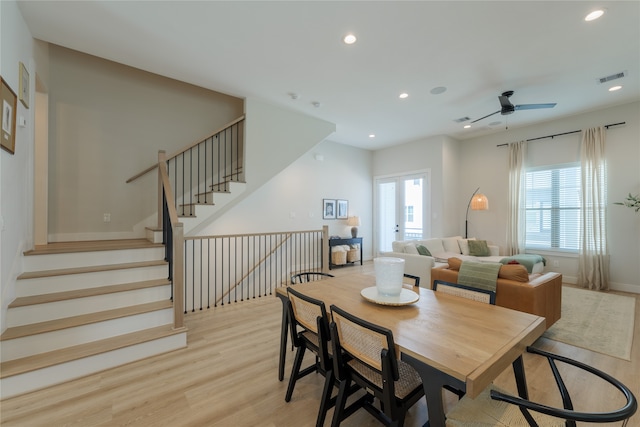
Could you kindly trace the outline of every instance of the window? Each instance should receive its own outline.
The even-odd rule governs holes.
[[[560,250],[575,252],[579,250],[581,205],[580,195],[581,187],[581,173],[579,164],[566,165],[532,169],[527,171],[525,179],[526,191],[525,203],[526,215],[526,230],[525,245],[527,249]]]
[[[413,222],[414,220],[414,207],[412,206],[406,206],[407,210],[406,216],[407,220],[407,222]]]

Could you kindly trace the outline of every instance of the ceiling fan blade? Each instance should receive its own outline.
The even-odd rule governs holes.
[[[543,104],[529,104],[515,105],[515,110],[522,110],[539,109],[552,108],[556,106],[556,103],[545,103]]]
[[[501,112],[501,110],[499,110],[495,112],[480,118],[473,121],[470,122],[473,123],[474,123],[479,121],[496,114]]]

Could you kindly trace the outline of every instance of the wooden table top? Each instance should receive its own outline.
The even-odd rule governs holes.
[[[296,290],[314,298],[324,301],[328,311],[331,303],[357,316],[390,329],[393,333],[395,342],[399,350],[445,373],[466,383],[467,393],[473,399],[520,355],[545,331],[545,318],[497,306],[476,302],[458,297],[437,293],[425,288],[420,288],[420,299],[414,304],[402,306],[381,305],[367,301],[359,294],[362,289],[375,285],[375,275],[354,274],[308,283],[295,285]],[[286,288],[278,288],[277,292],[286,295]]]

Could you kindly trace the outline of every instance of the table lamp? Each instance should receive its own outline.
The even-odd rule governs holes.
[[[360,226],[360,218],[357,216],[353,216],[348,218],[347,223],[348,226],[352,226],[351,231],[352,238],[356,238],[357,236],[358,228],[356,227]]]

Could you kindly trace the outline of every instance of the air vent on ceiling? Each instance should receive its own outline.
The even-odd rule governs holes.
[[[604,77],[598,78],[597,80],[598,84],[602,84],[610,81],[625,77],[627,73],[628,72],[624,71],[622,72],[617,73]]]
[[[470,120],[470,117],[464,116],[466,117],[457,118],[459,119],[454,119],[453,121],[457,123],[460,123]]]

